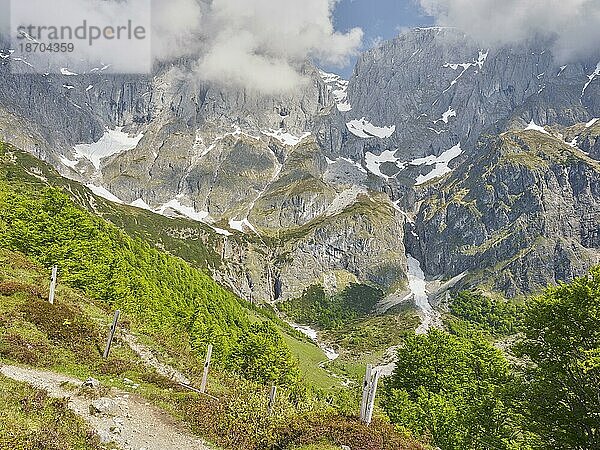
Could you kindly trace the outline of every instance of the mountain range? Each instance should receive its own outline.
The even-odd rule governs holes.
[[[173,218],[152,231],[155,245],[176,252],[168,245],[174,238],[185,242],[188,260],[208,248],[217,256],[197,262],[240,296],[259,302],[273,302],[298,297],[310,286],[321,285],[328,291],[339,291],[350,283],[370,284],[384,291],[386,308],[413,297],[409,264],[426,279],[430,303],[438,304],[448,291],[473,287],[509,298],[529,294],[549,284],[573,279],[600,262],[600,67],[599,61],[561,62],[554,57],[547,42],[535,41],[515,47],[483,48],[456,28],[416,28],[361,55],[349,81],[323,71],[308,61],[300,64],[305,83],[296,92],[275,96],[198,80],[192,69],[193,60],[182,58],[158,65],[151,76],[104,75],[102,66],[78,75],[65,68],[64,75],[12,76],[9,64],[27,64],[13,57],[9,47],[0,51],[0,139],[29,152],[106,199]],[[192,220],[184,226],[177,218]],[[83,201],[93,211],[93,202]]]

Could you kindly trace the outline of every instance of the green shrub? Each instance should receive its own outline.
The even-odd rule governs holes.
[[[270,322],[264,322],[253,324],[240,338],[233,350],[230,358],[229,367],[249,380],[268,385],[272,384],[286,386],[294,386],[299,380],[299,369],[285,341],[274,325]]]
[[[455,295],[450,306],[450,311],[453,315],[466,322],[488,332],[498,335],[510,335],[519,333],[523,316],[523,306],[517,303],[490,298],[474,291],[462,291]]]
[[[544,448],[559,449],[600,449],[600,267],[591,270],[589,275],[575,279],[572,283],[551,287],[542,295],[529,302],[526,312],[523,329],[524,338],[515,345],[516,354],[532,364],[524,368],[521,398],[521,405],[525,409],[530,430],[539,434],[544,443]]]

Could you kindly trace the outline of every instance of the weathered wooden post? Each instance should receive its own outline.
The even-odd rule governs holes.
[[[268,413],[269,417],[272,414],[276,396],[277,390],[277,386],[272,385],[269,398],[268,409]]]
[[[50,286],[49,303],[53,305],[54,303],[56,286],[57,282],[58,267],[54,266],[52,269],[52,273]]]
[[[375,370],[375,371],[369,391],[369,399],[368,399],[366,412],[364,422],[368,425],[371,423],[372,419],[375,400],[380,372],[379,370]]]
[[[204,369],[202,381],[200,389],[200,392],[204,394],[206,390],[207,381],[208,379],[208,375],[213,348],[212,344],[209,344],[208,346],[205,363],[204,365]]]
[[[119,318],[120,316],[120,312],[118,309],[115,313],[111,329],[109,333],[109,334],[106,346],[103,356],[104,359],[108,359],[110,351],[111,347],[117,327]]]
[[[363,389],[361,406],[360,413],[360,420],[363,421],[365,420],[369,391],[371,380],[372,365],[367,365],[365,376],[363,383]]]

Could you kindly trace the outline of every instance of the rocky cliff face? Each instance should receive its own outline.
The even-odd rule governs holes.
[[[410,240],[411,253],[420,255],[427,273],[447,278],[468,272],[472,282],[486,284],[490,290],[515,295],[531,292],[558,281],[573,278],[600,260],[600,164],[580,150],[565,143],[559,137],[533,130],[510,133],[481,142],[481,156],[462,166],[442,183],[424,188],[416,219],[416,232],[419,237]]]
[[[481,284],[509,295],[529,292],[551,282],[571,278],[600,261],[598,180],[600,96],[600,77],[594,60],[561,65],[542,42],[518,48],[483,48],[455,29],[432,28],[412,30],[362,55],[349,82],[319,71],[307,62],[303,67],[307,82],[293,94],[269,97],[253,92],[198,82],[190,70],[191,62],[182,60],[158,67],[153,77],[77,76],[11,76],[7,64],[19,64],[5,48],[0,61],[0,136],[52,163],[69,177],[85,182],[103,195],[171,217],[180,215],[204,223],[214,234],[214,244],[226,263],[215,274],[247,297],[270,301],[297,295],[307,286],[341,278],[377,284],[391,294],[402,289],[406,280],[406,244],[410,253],[421,261],[427,276],[443,280],[465,273],[460,282]]]

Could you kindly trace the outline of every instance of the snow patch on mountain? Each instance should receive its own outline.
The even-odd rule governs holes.
[[[472,67],[477,67],[481,70],[483,66],[486,61],[489,54],[489,51],[484,52],[480,50],[478,57],[473,59],[473,61],[465,63],[446,63],[442,66],[445,68],[451,68],[452,70],[456,70],[461,67],[466,70]]]
[[[325,354],[328,360],[332,361],[338,359],[339,355],[333,348],[328,347],[319,340],[318,336],[318,332],[312,328],[308,326],[303,326],[292,323],[290,324],[293,328],[306,336],[311,340],[318,345]]]
[[[105,188],[101,186],[99,186],[92,184],[87,184],[86,187],[92,191],[96,195],[112,202],[120,204],[124,204],[124,202]]]
[[[197,212],[193,207],[186,206],[181,203],[180,200],[183,196],[178,196],[178,198],[173,199],[166,203],[161,206],[156,212],[167,217],[172,217],[171,211],[172,211],[188,218],[195,221],[204,223],[207,222],[210,216],[208,212],[204,211]]]
[[[60,71],[62,75],[67,76],[77,76],[78,74],[71,71],[67,68],[61,68]]]
[[[477,58],[474,58],[471,62],[461,63],[446,63],[441,67],[445,68],[449,68],[455,71],[459,69],[462,69],[459,75],[452,81],[448,87],[444,92],[448,91],[452,87],[456,84],[463,75],[471,68],[479,68],[476,70],[482,70],[483,67],[487,59],[489,54],[489,50],[484,52],[480,50]]]
[[[143,137],[143,134],[133,137],[131,137],[120,128],[113,130],[107,129],[102,137],[96,143],[88,144],[79,144],[74,147],[77,158],[85,158],[89,160],[98,171],[101,165],[101,160],[110,156],[134,149],[139,143]]]
[[[424,184],[431,180],[432,180],[443,176],[453,171],[449,167],[449,163],[461,155],[463,151],[459,142],[458,144],[443,153],[439,156],[430,156],[423,158],[416,159],[410,162],[410,165],[417,166],[425,165],[426,166],[430,166],[435,165],[434,169],[426,175],[419,175],[416,181],[416,186]]]
[[[435,124],[441,121],[445,123],[446,124],[448,124],[450,118],[453,117],[457,117],[457,114],[455,110],[451,107],[449,107],[447,111],[443,113],[441,118],[433,122]]]
[[[382,173],[380,169],[382,164],[387,163],[392,163],[398,165],[398,171],[402,170],[405,166],[395,155],[396,151],[386,150],[380,155],[376,155],[368,151],[365,155],[365,159],[367,168],[370,172],[378,176],[386,179],[391,178]]]
[[[150,206],[142,199],[140,198],[130,204],[130,206],[154,212]]]
[[[549,134],[543,127],[538,125],[532,120],[524,130],[525,131],[537,131],[545,134]]]
[[[347,123],[346,125],[349,131],[356,136],[360,138],[371,138],[375,137],[384,139],[391,137],[395,133],[396,129],[395,125],[384,127],[379,127],[374,125],[368,121],[364,117],[359,120],[353,120]]]
[[[274,130],[262,131],[262,134],[276,139],[284,145],[287,146],[295,146],[299,144],[303,140],[311,135],[310,131],[305,133],[300,136],[296,136],[282,129]]]
[[[440,320],[440,314],[434,310],[429,301],[426,285],[425,275],[421,267],[421,263],[411,255],[407,253],[408,267],[408,274],[409,288],[413,297],[415,304],[422,314],[422,324],[416,329],[416,334],[426,334],[432,328],[439,326]]]
[[[561,66],[559,71],[557,75],[555,76],[560,77],[564,71],[568,66],[569,65],[563,65],[565,66]]]
[[[592,74],[588,76],[588,80],[584,86],[581,95],[582,98],[584,96],[585,92],[589,86],[600,73],[600,62],[598,62],[597,66]]]
[[[234,235],[228,231],[217,227],[211,226],[209,225],[212,230],[218,234],[228,237]]]
[[[235,220],[233,219],[229,220],[228,226],[232,229],[238,231],[242,233],[246,233],[249,229],[250,230],[255,233],[257,233],[257,232],[254,226],[250,223],[248,219],[247,218],[240,221]]]
[[[192,148],[198,153],[197,157],[195,158],[195,162],[210,153],[218,144],[229,137],[245,137],[257,141],[261,140],[260,136],[256,136],[243,131],[238,125],[231,125],[234,131],[214,136],[209,136],[210,140],[210,144],[208,146],[205,142],[202,129],[197,129],[196,132],[195,141]]]
[[[595,118],[586,123],[585,127],[588,128],[592,127],[592,126],[600,120],[599,118]]]

